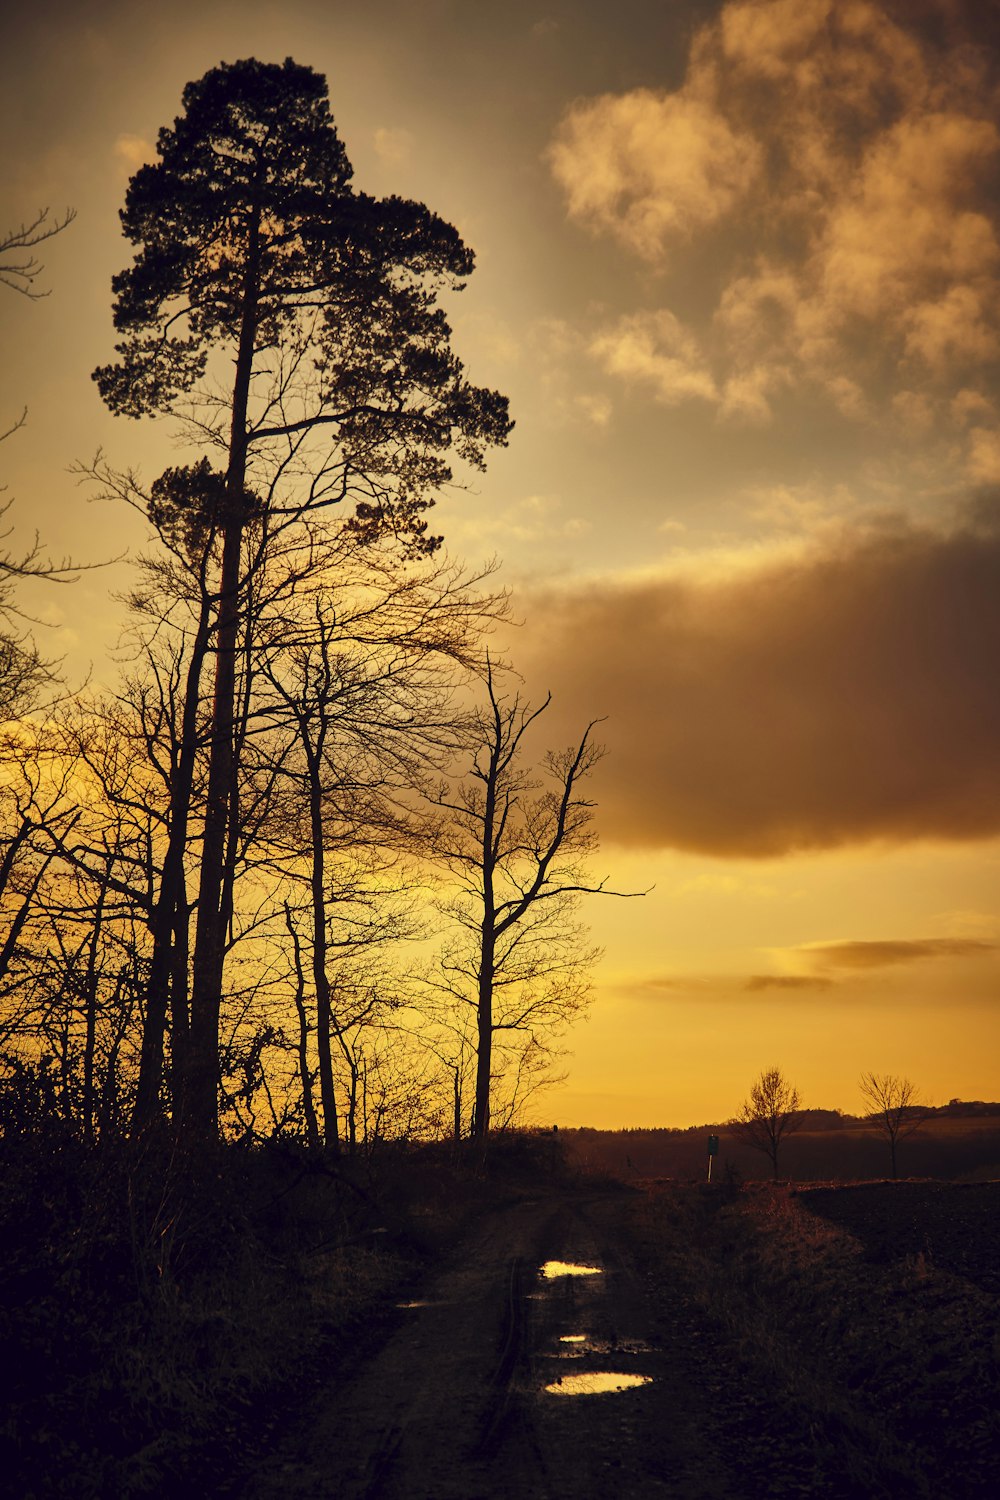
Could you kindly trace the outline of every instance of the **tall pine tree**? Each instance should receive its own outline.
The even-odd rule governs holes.
[[[121,222],[136,251],[132,265],[112,279],[118,360],[94,372],[102,396],[112,411],[134,417],[167,412],[183,417],[225,456],[216,472],[203,462],[159,488],[157,524],[213,548],[219,564],[208,638],[216,663],[209,741],[206,801],[198,862],[198,901],[182,1093],[184,1121],[199,1136],[217,1131],[219,1027],[227,928],[225,857],[236,809],[234,719],[237,655],[248,575],[244,548],[250,527],[280,526],[335,501],[351,507],[350,521],[362,539],[393,532],[409,556],[434,549],[423,514],[450,475],[450,454],[481,468],[487,446],[504,444],[510,427],[505,397],[467,382],[436,295],[442,287],[458,288],[474,261],[455,229],[420,204],[393,197],[379,200],[352,190],[350,165],[332,121],[324,77],[288,59],[281,66],[248,59],[213,69],[183,92],[183,113],[158,135],[158,160],[139,169],[129,185]],[[171,840],[162,880],[159,964],[154,956],[136,1123],[141,1127],[157,1112],[168,988],[179,984],[169,951],[178,923],[175,870],[188,837],[194,755],[190,745],[171,790]],[[199,661],[188,674],[186,733],[193,733],[201,673]]]

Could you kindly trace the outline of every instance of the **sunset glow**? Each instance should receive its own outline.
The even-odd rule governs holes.
[[[75,205],[77,220],[43,248],[43,301],[5,295],[0,431],[29,415],[0,451],[14,551],[39,534],[51,557],[98,565],[68,586],[26,582],[18,599],[72,683],[113,686],[121,661],[122,603],[149,529],[135,512],[96,501],[71,470],[97,453],[150,479],[179,458],[168,423],[112,418],[89,377],[113,352],[110,281],[128,255],[117,217],[128,179],[153,153],[158,127],[176,116],[183,86],[223,60],[294,58],[327,76],[333,115],[362,192],[421,200],[458,228],[478,262],[466,290],[446,302],[458,352],[478,382],[509,395],[515,431],[482,473],[442,495],[429,519],[450,554],[476,567],[496,555],[515,621],[497,634],[533,702],[553,694],[533,749],[576,743],[589,721],[608,750],[593,779],[601,844],[590,871],[641,900],[589,899],[582,914],[602,952],[592,1010],[566,1037],[565,1079],[531,1103],[539,1123],[617,1127],[726,1120],[763,1067],[779,1064],[809,1105],[859,1112],[861,1072],[906,1074],[928,1102],[997,1097],[1000,922],[1000,60],[993,7],[970,0],[754,0],[476,5],[450,0],[206,4],[77,6],[41,0],[7,20],[2,72],[4,228]],[[598,1273],[572,1264],[544,1275]],[[647,1378],[614,1374],[615,1389]]]

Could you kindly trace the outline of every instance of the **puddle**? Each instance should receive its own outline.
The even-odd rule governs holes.
[[[582,1344],[586,1342],[586,1335],[564,1335],[559,1337],[559,1342],[565,1344]]]
[[[433,1305],[430,1301],[423,1299],[402,1301],[395,1304],[396,1308],[400,1310],[408,1310],[424,1308]]]
[[[541,1275],[546,1279],[552,1279],[560,1277],[577,1276],[581,1277],[598,1275],[602,1274],[603,1269],[599,1266],[583,1265],[555,1260],[551,1260],[544,1263],[541,1268]]]
[[[652,1377],[644,1375],[630,1374],[619,1372],[590,1372],[566,1376],[546,1386],[545,1391],[550,1394],[569,1396],[608,1393],[645,1385],[652,1382]]]

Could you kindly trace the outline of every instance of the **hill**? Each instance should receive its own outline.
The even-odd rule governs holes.
[[[667,1178],[694,1180],[706,1177],[708,1135],[719,1136],[719,1149],[713,1165],[714,1179],[763,1180],[771,1176],[768,1159],[739,1139],[729,1122],[679,1129],[630,1129],[615,1131],[580,1128],[560,1132],[572,1161],[588,1169],[608,1172],[624,1178]],[[955,1102],[931,1111],[916,1133],[899,1143],[899,1175],[952,1181],[1000,1179],[1000,1103]],[[807,1110],[803,1127],[781,1145],[780,1176],[795,1181],[873,1181],[889,1176],[889,1151],[885,1136],[869,1122],[834,1111]]]

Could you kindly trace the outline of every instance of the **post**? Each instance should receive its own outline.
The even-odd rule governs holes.
[[[712,1179],[712,1172],[713,1160],[718,1151],[719,1137],[711,1134],[708,1138],[708,1160],[707,1181],[710,1183]]]

